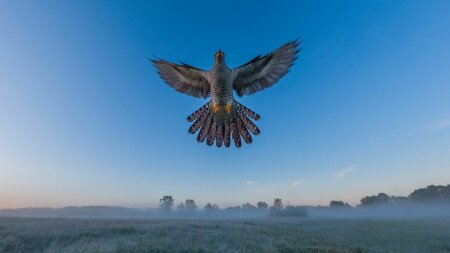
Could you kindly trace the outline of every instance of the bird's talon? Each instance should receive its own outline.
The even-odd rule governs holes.
[[[216,113],[219,111],[219,106],[215,104],[213,106],[213,112]]]
[[[226,110],[229,115],[231,111],[231,105],[227,104],[225,107]]]

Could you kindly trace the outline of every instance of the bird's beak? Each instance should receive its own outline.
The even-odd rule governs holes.
[[[223,52],[219,49],[216,53],[216,59],[221,60],[225,57],[224,56]]]

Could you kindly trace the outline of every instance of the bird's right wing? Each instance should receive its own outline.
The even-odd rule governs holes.
[[[207,72],[203,70],[199,69],[183,63],[180,65],[163,60],[151,60],[155,66],[159,70],[158,72],[162,79],[170,86],[174,88],[179,92],[196,97],[207,98],[210,94],[210,85],[207,79]]]
[[[296,59],[296,54],[302,49],[297,49],[301,42],[302,41],[295,40],[285,44],[279,48],[264,56],[259,55],[247,63],[233,70],[232,74],[234,77],[234,82],[233,87],[239,96],[249,95],[269,87],[275,83],[285,75]]]

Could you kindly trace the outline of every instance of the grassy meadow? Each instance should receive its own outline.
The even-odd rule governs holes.
[[[145,220],[34,218],[0,218],[0,252],[450,252],[450,219],[337,219],[297,218],[270,218],[239,220]]]

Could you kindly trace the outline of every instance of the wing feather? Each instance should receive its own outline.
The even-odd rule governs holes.
[[[179,92],[196,97],[207,98],[210,94],[210,85],[207,79],[208,72],[191,66],[187,64],[183,63],[180,65],[163,60],[152,60],[151,60],[157,69],[159,74],[164,81],[170,86]]]
[[[294,40],[285,44],[279,48],[264,56],[259,55],[247,63],[233,70],[232,74],[234,78],[233,88],[234,88],[239,96],[249,95],[262,90],[271,86],[284,76],[297,58],[296,55],[301,49],[297,49],[301,42],[302,41]]]

